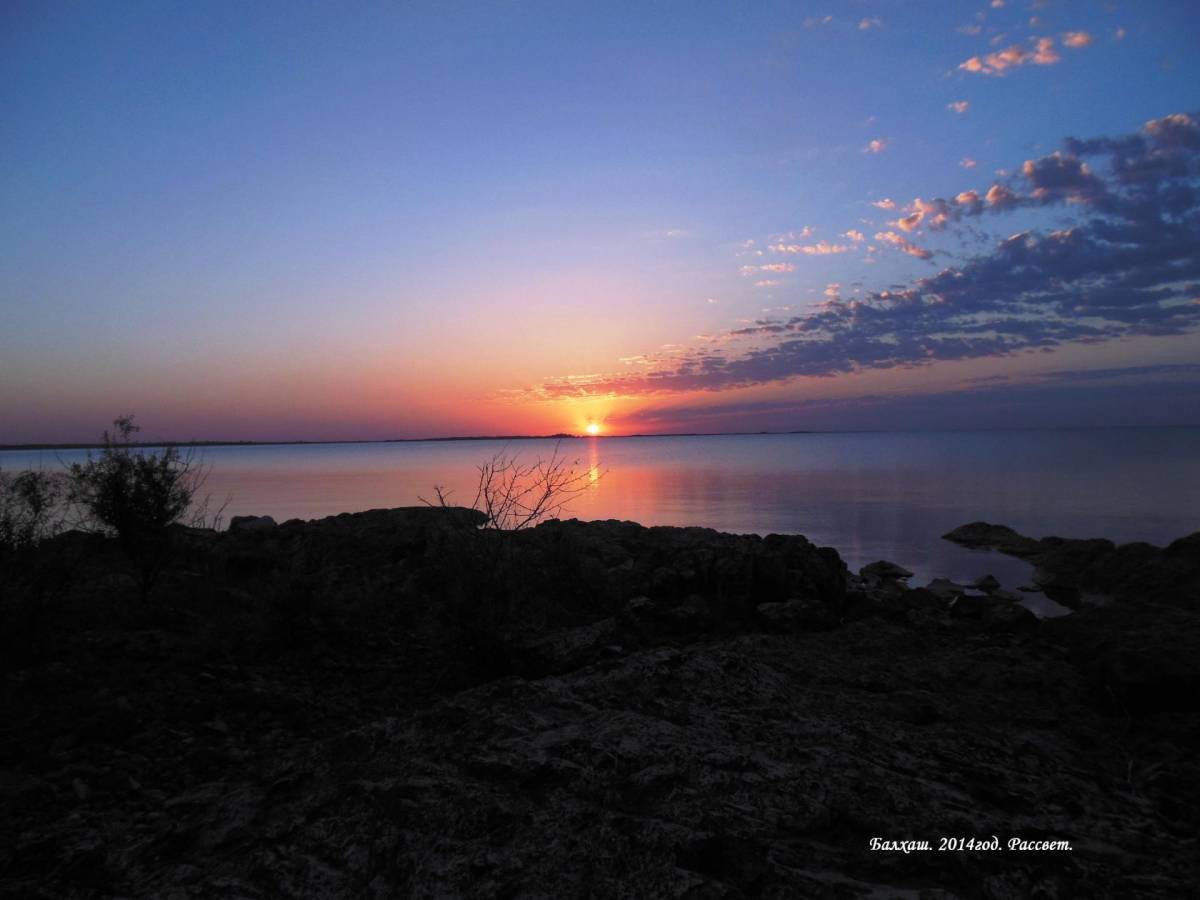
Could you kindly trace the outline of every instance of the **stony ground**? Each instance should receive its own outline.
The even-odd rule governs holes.
[[[797,538],[741,538],[693,529],[644,529],[625,523],[559,523],[497,545],[479,543],[468,518],[455,523],[423,511],[381,512],[223,535],[181,533],[167,569],[142,602],[131,569],[108,542],[68,535],[42,556],[7,562],[0,768],[0,896],[15,897],[1174,897],[1194,895],[1200,803],[1200,636],[1197,536],[1166,550],[1035,543],[1015,545],[1076,613],[1037,622],[1001,590],[912,590],[886,566],[854,578],[834,555]],[[1070,841],[1070,851],[937,851],[940,838]],[[870,851],[870,838],[931,841],[929,852]],[[974,526],[967,540],[997,546],[1004,535]]]

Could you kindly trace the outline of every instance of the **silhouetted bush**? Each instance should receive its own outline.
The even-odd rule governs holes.
[[[13,475],[0,471],[0,553],[34,545],[61,529],[65,516],[63,501],[66,493],[62,475],[40,471],[26,471]]]
[[[140,429],[129,415],[113,420],[114,432],[104,431],[103,446],[97,456],[89,452],[86,462],[69,465],[70,497],[85,528],[116,536],[131,561],[138,567],[144,595],[148,591],[161,565],[169,543],[169,527],[176,524],[204,525],[207,514],[207,499],[198,496],[209,471],[195,461],[191,453],[181,453],[177,447],[168,446],[153,452],[135,445],[132,438]]]
[[[530,569],[528,553],[522,553],[517,545],[533,527],[558,517],[577,496],[594,485],[601,475],[563,457],[557,444],[548,459],[539,457],[529,464],[518,456],[503,449],[477,466],[476,492],[469,507],[482,515],[478,528],[444,530],[432,539],[430,590],[438,598],[442,619],[464,651],[461,658],[480,671],[496,674],[506,671],[511,641],[530,630],[544,626],[551,613],[550,603],[536,588],[550,574]],[[435,500],[426,504],[448,510],[452,505],[449,493],[435,485]],[[555,582],[560,588],[573,583],[558,576]]]
[[[479,465],[476,493],[470,507],[486,515],[484,528],[502,531],[519,531],[557,517],[573,499],[597,481],[603,474],[579,469],[580,462],[569,463],[560,453],[557,443],[549,459],[538,458],[531,464],[523,463],[518,455],[501,450]],[[449,494],[440,486],[434,486],[436,502],[424,501],[445,508],[451,506]]]

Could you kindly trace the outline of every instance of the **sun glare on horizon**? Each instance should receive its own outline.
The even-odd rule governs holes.
[[[590,436],[594,436],[599,435],[601,431],[601,426],[597,423],[591,422],[586,425],[585,431]]]

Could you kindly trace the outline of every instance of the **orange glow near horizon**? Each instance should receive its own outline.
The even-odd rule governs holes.
[[[595,422],[591,422],[587,424],[585,431],[588,435],[593,436],[600,434],[601,430],[601,426]]]

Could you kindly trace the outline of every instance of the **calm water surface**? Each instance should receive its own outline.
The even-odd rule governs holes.
[[[963,550],[939,538],[951,528],[975,520],[1004,523],[1033,536],[1106,537],[1119,542],[1141,540],[1160,544],[1200,529],[1200,428],[922,433],[861,433],[647,438],[597,438],[562,440],[558,452],[597,478],[566,513],[581,519],[629,519],[648,525],[696,525],[743,533],[802,533],[818,544],[835,546],[853,569],[877,559],[891,559],[916,571],[915,585],[938,575],[966,581],[990,572],[1012,589],[1028,578],[1028,566],[1000,555]],[[218,501],[230,498],[225,515],[269,514],[279,521],[417,503],[442,484],[465,503],[472,498],[476,464],[504,448],[530,461],[554,452],[554,441],[538,441],[490,441],[207,448],[197,452],[212,469],[206,488]],[[83,457],[85,452],[0,452],[0,467],[7,470],[41,466],[48,468]]]

